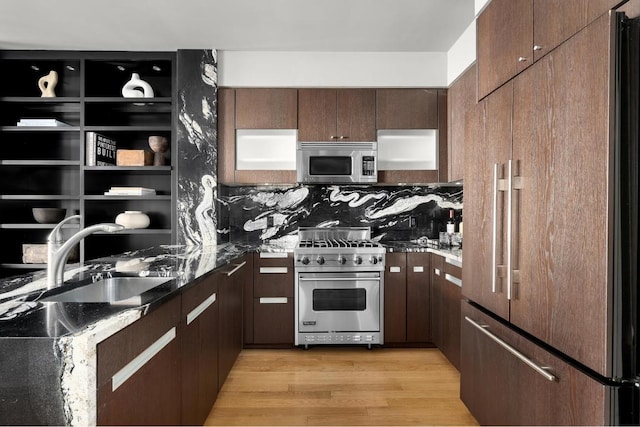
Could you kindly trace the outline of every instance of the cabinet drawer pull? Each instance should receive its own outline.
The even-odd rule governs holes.
[[[413,272],[416,273],[420,273],[424,272],[424,267],[422,266],[414,266],[413,268]]]
[[[392,273],[399,273],[401,270],[402,269],[398,266],[390,266],[389,268],[389,272]]]
[[[540,45],[534,45],[533,48],[534,51],[539,51],[543,49],[544,48]]]
[[[288,267],[260,267],[259,272],[262,274],[284,274],[288,273]]]
[[[176,328],[173,327],[141,353],[112,376],[112,391],[114,391],[122,385],[156,355],[176,337]]]
[[[289,253],[285,252],[260,252],[259,257],[262,258],[268,259],[277,258],[287,258]]]
[[[260,304],[287,304],[288,302],[288,298],[286,297],[261,297],[259,300]]]
[[[451,283],[459,287],[462,287],[462,280],[461,280],[458,278],[449,274],[445,274],[445,279]]]
[[[490,326],[486,325],[482,325],[469,318],[468,316],[465,316],[465,320],[471,324],[480,331],[506,350],[545,378],[550,381],[556,381],[556,377],[547,371],[546,368],[540,366],[535,363],[516,349],[492,333],[487,330]]]
[[[527,61],[527,57],[522,57],[522,56],[518,58],[518,61],[521,62],[525,62]]]
[[[206,299],[193,310],[187,314],[186,318],[187,326],[191,323],[200,315],[210,306],[216,301],[216,293],[214,293]]]
[[[233,270],[229,271],[227,274],[228,277],[232,275],[240,269],[246,264],[246,261],[243,261],[243,262],[237,265],[236,266]]]

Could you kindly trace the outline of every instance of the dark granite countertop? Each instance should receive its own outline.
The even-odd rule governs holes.
[[[138,312],[134,317],[143,315],[166,300],[177,290],[185,287],[201,276],[226,265],[233,260],[257,248],[247,245],[224,244],[216,246],[161,246],[138,251],[133,251],[114,256],[89,261],[83,266],[67,266],[65,273],[65,285],[52,292],[57,293],[64,289],[70,289],[105,276],[114,275],[170,277],[170,281],[142,294],[141,299],[134,304],[124,305],[101,303],[78,303],[40,302],[41,299],[52,293],[46,287],[46,272],[38,272],[0,280],[0,337],[59,337],[78,333],[96,322],[130,311]]]
[[[0,337],[58,337],[76,334],[95,323],[131,311],[137,312],[134,317],[138,318],[164,302],[177,290],[189,285],[197,278],[225,265],[248,252],[292,252],[295,242],[265,243],[258,244],[239,243],[208,246],[161,246],[88,261],[83,266],[68,265],[65,272],[65,285],[52,293],[57,293],[64,289],[70,289],[110,275],[156,276],[171,278],[168,282],[142,294],[139,303],[128,305],[101,303],[63,303],[40,302],[43,298],[51,294],[46,285],[46,272],[42,271],[0,280]],[[462,253],[461,249],[438,249],[427,247],[408,241],[381,242],[389,252],[429,252],[462,262]]]

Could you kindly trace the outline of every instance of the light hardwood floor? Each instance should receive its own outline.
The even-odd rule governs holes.
[[[204,425],[270,425],[274,426],[295,425],[372,425],[478,425],[459,398],[459,373],[437,349],[378,349],[368,350],[364,347],[327,347],[321,346],[308,349],[268,350],[243,350],[229,375]]]

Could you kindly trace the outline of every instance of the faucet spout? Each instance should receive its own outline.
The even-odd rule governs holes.
[[[64,266],[73,247],[77,244],[84,238],[94,233],[99,232],[115,233],[124,229],[125,227],[112,223],[102,223],[89,226],[81,230],[72,236],[65,243],[62,237],[61,229],[63,224],[73,219],[80,219],[80,215],[75,215],[61,221],[53,230],[50,234],[47,241],[48,247],[47,282],[48,289],[51,289],[63,283],[63,276]]]

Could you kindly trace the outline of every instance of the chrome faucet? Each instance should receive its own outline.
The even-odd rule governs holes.
[[[63,225],[75,219],[80,220],[81,215],[74,215],[64,219],[54,227],[53,231],[49,235],[47,241],[48,262],[47,265],[47,288],[51,289],[62,284],[64,280],[63,276],[64,268],[70,252],[72,248],[87,236],[96,232],[103,232],[114,233],[123,230],[124,226],[112,223],[102,223],[89,226],[81,230],[72,236],[65,243],[61,230]]]

